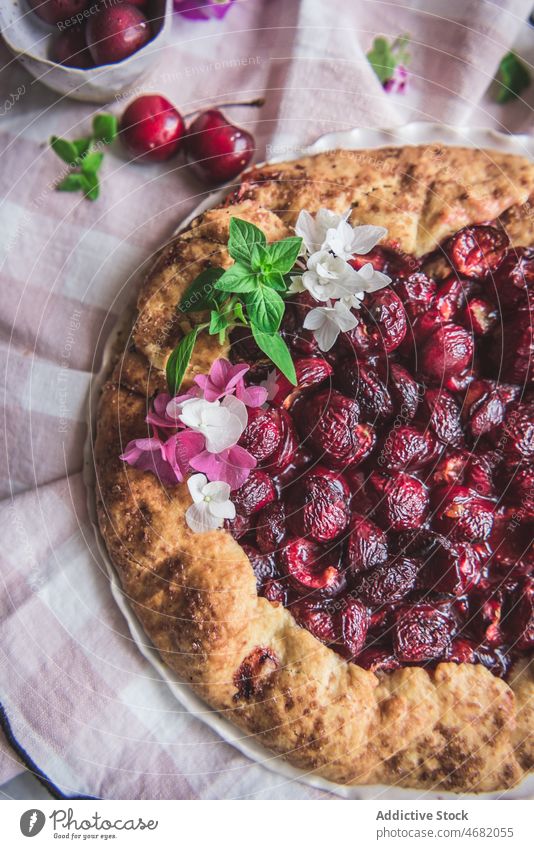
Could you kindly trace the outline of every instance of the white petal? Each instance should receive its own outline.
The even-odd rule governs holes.
[[[307,249],[311,252],[316,251],[322,244],[324,234],[322,228],[316,224],[315,220],[306,210],[302,210],[299,214],[295,227],[295,233],[302,238]]]
[[[366,254],[382,239],[387,235],[387,229],[372,225],[361,225],[353,228],[353,236],[351,245],[353,253],[362,254]]]
[[[189,491],[195,503],[203,502],[204,498],[203,489],[207,482],[207,477],[201,473],[197,473],[188,478],[187,483]]]
[[[343,302],[339,301],[335,304],[333,311],[334,315],[330,317],[330,321],[335,321],[339,329],[345,332],[355,327],[358,322],[356,317],[351,312],[349,308]]]
[[[221,481],[213,481],[206,484],[203,488],[203,496],[207,496],[215,502],[223,502],[227,501],[230,495],[230,487],[228,483]]]
[[[207,405],[211,404],[203,399],[193,399],[184,402],[179,418],[186,426],[198,429],[202,423],[205,410]],[[218,402],[212,402],[215,404],[218,406]]]
[[[185,514],[185,519],[190,529],[197,533],[201,533],[218,528],[222,525],[222,521],[217,517],[213,516],[209,508],[209,504],[204,502],[192,504],[187,510]]]
[[[243,431],[245,429],[248,423],[248,415],[246,405],[240,400],[234,396],[226,396],[222,402],[222,407],[229,409],[231,413],[237,417],[241,423]]]
[[[292,276],[291,279],[292,282],[288,288],[288,293],[297,293],[304,292],[305,288],[302,282],[302,275]]]
[[[366,263],[358,272],[359,276],[363,279],[363,287],[364,291],[371,292],[383,288],[391,283],[391,278],[387,275],[379,271],[374,269],[371,263]]]
[[[327,319],[314,333],[314,336],[320,349],[325,352],[331,349],[337,339],[340,331],[336,323]]]
[[[236,509],[234,504],[229,500],[219,502],[213,501],[208,504],[212,515],[219,519],[234,519],[236,514]]]
[[[304,320],[303,325],[304,329],[316,330],[321,327],[326,320],[326,312],[327,308],[319,307],[308,312]]]

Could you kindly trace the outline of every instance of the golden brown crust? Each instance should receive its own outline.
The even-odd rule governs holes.
[[[200,217],[164,250],[142,290],[133,336],[135,344],[119,361],[101,396],[96,447],[99,523],[112,560],[139,619],[167,664],[210,704],[296,766],[340,783],[379,783],[444,790],[481,792],[507,788],[518,782],[533,765],[532,721],[534,681],[526,661],[517,665],[509,685],[480,666],[441,664],[433,672],[413,667],[378,676],[346,662],[297,625],[288,611],[257,596],[252,568],[241,546],[222,530],[195,536],[183,521],[189,498],[184,485],[164,489],[152,475],[129,468],[117,458],[127,441],[144,434],[147,397],[165,386],[162,367],[183,328],[177,325],[173,309],[187,285],[207,260],[225,264],[228,220],[231,213],[259,224],[272,240],[286,235],[300,209],[316,210],[321,204],[340,211],[354,206],[353,220],[377,223],[389,227],[389,239],[403,249],[421,255],[464,224],[500,217],[514,239],[532,243],[533,230],[527,200],[534,181],[534,167],[521,158],[490,152],[434,146],[334,153],[249,171],[232,207],[215,209]],[[212,345],[198,345],[187,377],[206,369],[222,350]]]

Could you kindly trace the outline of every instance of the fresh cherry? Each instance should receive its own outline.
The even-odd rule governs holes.
[[[160,95],[154,94],[141,96],[128,105],[122,116],[120,123],[121,140],[130,154],[137,159],[156,161],[164,161],[176,154],[181,145],[185,130],[184,120],[178,111],[167,99]]]
[[[29,0],[29,4],[36,15],[42,20],[50,24],[57,24],[75,16],[86,8],[90,0]]]
[[[97,65],[118,63],[140,49],[151,39],[151,30],[149,22],[143,13],[136,7],[128,3],[122,3],[116,6],[110,6],[89,17],[86,26],[86,38],[92,58]]]
[[[226,182],[235,178],[250,163],[255,147],[254,139],[248,131],[231,123],[219,109],[213,108],[199,114],[189,127],[186,140],[186,150],[188,158],[194,169],[201,177],[215,184]]]
[[[74,26],[59,33],[53,41],[50,52],[50,56],[52,61],[72,67],[83,69],[87,69],[93,67],[94,63],[86,42],[84,29],[80,26]]]

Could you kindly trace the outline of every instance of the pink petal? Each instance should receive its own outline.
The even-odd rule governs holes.
[[[157,438],[149,438],[145,439],[135,440],[127,444],[125,451],[120,458],[135,468],[142,471],[151,471],[162,483],[170,485],[176,484],[177,481],[175,472],[164,456],[164,444]]]
[[[191,459],[190,464],[192,468],[205,474],[208,479],[226,482],[232,490],[239,488],[247,478],[251,468],[255,467],[257,461],[245,449],[239,446],[235,446],[217,454],[203,451]]]
[[[246,406],[253,407],[259,407],[263,405],[267,398],[267,391],[265,387],[257,386],[252,386],[246,387],[242,381],[236,385],[236,397],[243,402]]]

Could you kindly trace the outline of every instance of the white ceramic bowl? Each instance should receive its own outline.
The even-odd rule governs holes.
[[[53,62],[49,58],[50,45],[57,29],[43,22],[31,10],[27,0],[16,0],[7,3],[0,0],[0,27],[4,40],[10,50],[31,75],[48,87],[61,94],[79,100],[103,103],[109,101],[140,79],[156,63],[169,34],[172,18],[172,0],[153,0],[156,34],[144,47],[118,63],[98,66],[87,70],[70,67]]]

